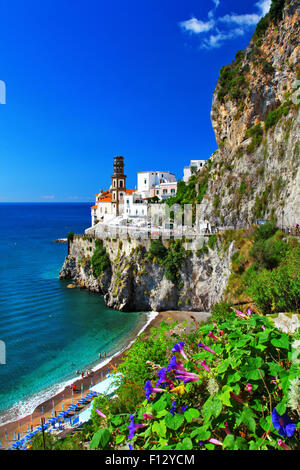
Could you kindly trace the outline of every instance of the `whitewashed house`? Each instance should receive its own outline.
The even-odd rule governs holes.
[[[189,178],[191,177],[193,173],[204,167],[207,161],[208,160],[191,160],[189,166],[184,167],[183,174],[183,180],[184,182],[188,182]]]

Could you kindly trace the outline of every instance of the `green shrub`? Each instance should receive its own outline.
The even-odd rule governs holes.
[[[148,257],[151,261],[154,258],[158,259],[161,263],[164,260],[167,255],[168,250],[167,249],[163,244],[161,240],[159,239],[153,239],[155,240],[151,240],[149,249],[148,253]]]
[[[69,232],[67,236],[68,242],[72,242],[74,238],[74,233],[73,232]]]
[[[282,117],[288,115],[290,109],[291,103],[290,101],[284,103],[280,106],[274,110],[269,112],[266,118],[265,123],[265,127],[266,131],[271,128],[275,126]]]
[[[214,250],[217,240],[217,236],[218,235],[214,234],[210,236],[209,235],[208,246],[211,250]]]
[[[218,324],[222,322],[227,320],[228,316],[232,313],[231,306],[231,304],[225,301],[221,301],[220,303],[215,304],[212,308],[211,312],[212,316],[212,321],[218,323]]]
[[[299,311],[300,305],[300,246],[298,249],[290,253],[290,258],[287,257],[286,261],[271,271],[265,269],[258,273],[254,273],[248,280],[248,291],[259,308],[266,313],[281,312]]]
[[[254,233],[254,240],[255,242],[259,240],[266,240],[272,237],[278,230],[278,228],[274,222],[267,222],[264,224],[256,226]]]
[[[275,240],[272,238],[265,240],[259,240],[255,243],[250,251],[250,256],[252,256],[256,262],[259,267],[262,267],[270,270],[278,266],[284,258],[288,250],[288,244],[280,240]]]
[[[93,274],[97,277],[99,277],[110,265],[110,260],[102,241],[100,240],[96,240],[95,245],[95,249],[91,258],[91,263],[93,271]]]
[[[176,285],[180,282],[180,270],[186,257],[187,257],[187,253],[180,240],[175,240],[170,243],[170,245],[167,256],[165,259],[164,263],[166,270],[166,278]]]
[[[247,130],[245,135],[246,139],[251,137],[252,139],[251,143],[247,146],[247,152],[249,153],[253,153],[258,147],[261,143],[263,139],[263,136],[264,132],[260,122],[259,124],[256,125],[252,127]]]

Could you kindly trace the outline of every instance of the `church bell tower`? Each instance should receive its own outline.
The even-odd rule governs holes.
[[[124,196],[126,192],[126,176],[124,173],[124,156],[114,156],[114,173],[112,176],[112,204],[113,212],[116,216],[120,215],[121,211],[121,207],[120,206],[124,204]]]

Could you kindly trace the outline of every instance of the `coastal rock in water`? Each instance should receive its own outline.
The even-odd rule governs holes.
[[[70,245],[70,255],[66,258],[60,274],[60,279],[71,279],[79,286],[104,295],[105,302],[108,307],[122,311],[164,311],[168,310],[207,311],[216,303],[220,301],[230,274],[231,259],[235,250],[233,242],[226,249],[217,242],[215,247],[205,254],[199,256],[194,252],[187,253],[180,271],[180,285],[176,285],[166,278],[166,267],[158,262],[149,261],[146,252],[141,249],[141,245],[135,241],[123,240],[121,249],[117,240],[103,240],[103,245],[109,255],[111,265],[97,278],[93,273],[90,260],[91,248],[94,244],[93,238],[86,239],[86,237],[77,235]]]

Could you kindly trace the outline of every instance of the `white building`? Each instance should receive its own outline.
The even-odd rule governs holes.
[[[184,182],[188,182],[189,178],[191,177],[193,173],[204,167],[207,161],[208,160],[191,160],[189,166],[184,167],[183,174],[183,180]]]
[[[160,185],[166,183],[176,183],[176,179],[175,175],[169,172],[153,171],[144,171],[137,173],[137,193],[141,194],[143,198],[151,197],[153,194],[153,189],[159,189]]]
[[[124,200],[124,210],[123,214],[124,216],[129,218],[134,217],[134,218],[141,217],[147,217],[148,211],[148,204],[146,200],[142,198],[141,194],[135,193],[131,193],[133,194],[126,194]]]

